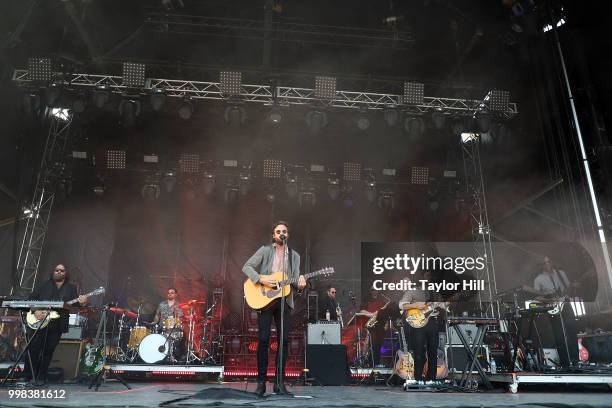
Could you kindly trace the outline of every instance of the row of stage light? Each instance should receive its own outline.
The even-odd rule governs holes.
[[[132,125],[145,110],[160,112],[167,109],[169,97],[177,99],[176,110],[179,118],[187,120],[193,116],[198,100],[221,100],[226,103],[224,118],[228,124],[241,125],[247,120],[247,103],[259,102],[269,106],[267,120],[272,124],[282,123],[285,110],[294,105],[310,105],[304,120],[311,130],[315,133],[328,125],[330,110],[339,106],[356,111],[353,122],[358,129],[365,131],[370,128],[374,120],[383,120],[389,126],[400,124],[411,135],[420,136],[428,125],[439,131],[449,125],[455,130],[461,128],[460,132],[487,132],[493,123],[502,122],[517,114],[516,105],[509,102],[509,92],[492,90],[480,101],[440,98],[425,99],[423,83],[405,82],[402,95],[346,92],[336,90],[336,77],[316,76],[313,90],[301,88],[284,88],[282,93],[277,86],[249,86],[242,84],[242,72],[221,72],[219,83],[153,79],[145,77],[145,64],[127,62],[123,64],[123,76],[115,77],[100,75],[74,75],[69,80],[51,69],[51,60],[47,58],[30,58],[27,79],[13,78],[29,91],[25,96],[26,103],[34,109],[44,106],[67,109],[77,114],[83,113],[91,107],[95,109],[117,109],[121,122],[127,126]],[[349,99],[338,104],[339,95]]]

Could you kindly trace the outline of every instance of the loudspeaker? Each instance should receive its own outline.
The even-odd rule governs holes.
[[[60,341],[55,350],[49,367],[59,367],[63,369],[65,382],[73,382],[77,380],[79,375],[79,370],[81,355],[83,348],[83,341],[67,340],[60,340]]]
[[[347,368],[346,345],[311,345],[307,345],[306,366],[309,370],[310,376],[314,378],[323,385],[345,385],[347,382]]]

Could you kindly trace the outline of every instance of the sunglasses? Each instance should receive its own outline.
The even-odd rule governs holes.
[[[61,272],[65,272],[65,269],[56,268],[55,270],[54,268],[54,271]]]

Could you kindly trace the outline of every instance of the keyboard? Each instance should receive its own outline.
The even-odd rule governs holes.
[[[9,301],[2,301],[2,307],[6,308],[15,309],[63,309],[65,306],[65,302],[61,301],[47,301],[25,300],[13,300]]]
[[[448,317],[448,325],[464,324],[485,325],[498,325],[498,319],[486,317]]]

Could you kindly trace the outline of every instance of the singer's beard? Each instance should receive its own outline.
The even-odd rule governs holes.
[[[284,245],[284,241],[280,240],[281,239],[274,238],[274,242],[278,245],[282,246]]]

